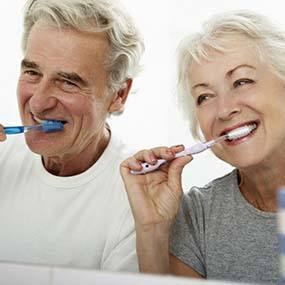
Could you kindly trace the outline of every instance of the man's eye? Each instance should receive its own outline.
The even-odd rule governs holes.
[[[34,77],[39,75],[40,74],[36,71],[32,70],[24,70],[24,72],[23,73],[29,76]]]
[[[67,86],[73,86],[77,87],[78,86],[74,83],[70,81],[64,80],[63,79],[63,84]]]
[[[68,92],[74,92],[78,91],[79,87],[78,85],[71,81],[62,79],[63,80],[58,80],[56,81],[59,88],[61,88],[63,91]]]
[[[26,69],[21,72],[21,79],[31,83],[36,82],[41,79],[42,74],[39,72],[34,70]]]
[[[210,96],[207,94],[202,94],[198,96],[197,100],[197,104],[198,106],[205,102],[205,101],[209,99]]]
[[[241,86],[254,83],[254,81],[250,79],[244,78],[243,79],[239,79],[234,82],[233,85],[234,88],[241,87]]]

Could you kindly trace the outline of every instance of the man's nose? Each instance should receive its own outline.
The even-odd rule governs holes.
[[[232,119],[235,116],[241,112],[241,107],[236,97],[231,94],[228,94],[224,96],[220,96],[218,99],[218,105],[216,118],[224,121]]]
[[[34,88],[32,96],[31,96],[29,104],[30,104],[30,109],[32,113],[37,114],[41,114],[46,112],[54,108],[57,104],[57,100],[55,96],[53,95],[54,91],[52,87],[46,82],[43,79],[42,81],[38,83],[36,87]]]

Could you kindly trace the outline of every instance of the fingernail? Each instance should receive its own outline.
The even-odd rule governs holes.
[[[156,161],[156,157],[152,154],[150,154],[150,159],[153,163],[154,162]]]
[[[136,168],[141,165],[137,162],[130,162],[129,165],[131,168]]]
[[[174,156],[174,152],[171,150],[166,150],[166,153],[169,155]]]
[[[173,146],[173,148],[179,148],[183,147],[183,144],[181,144]]]

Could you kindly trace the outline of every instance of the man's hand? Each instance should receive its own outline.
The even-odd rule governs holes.
[[[5,141],[6,139],[7,138],[5,133],[4,130],[3,126],[0,124],[0,141]]]

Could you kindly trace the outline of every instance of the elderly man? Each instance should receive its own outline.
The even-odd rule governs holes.
[[[1,162],[0,181],[0,261],[22,262],[58,266],[65,266],[116,271],[137,271],[134,226],[127,199],[119,174],[119,164],[128,152],[125,145],[114,137],[105,121],[109,114],[122,112],[132,84],[132,79],[136,73],[143,46],[140,36],[129,16],[118,6],[117,1],[101,0],[35,0],[27,2],[24,18],[24,28],[23,43],[24,57],[22,61],[17,91],[20,114],[24,125],[36,125],[45,120],[59,120],[65,123],[63,131],[47,133],[38,131],[26,132],[25,141],[21,135],[7,138],[2,125],[0,137],[0,158]]]

